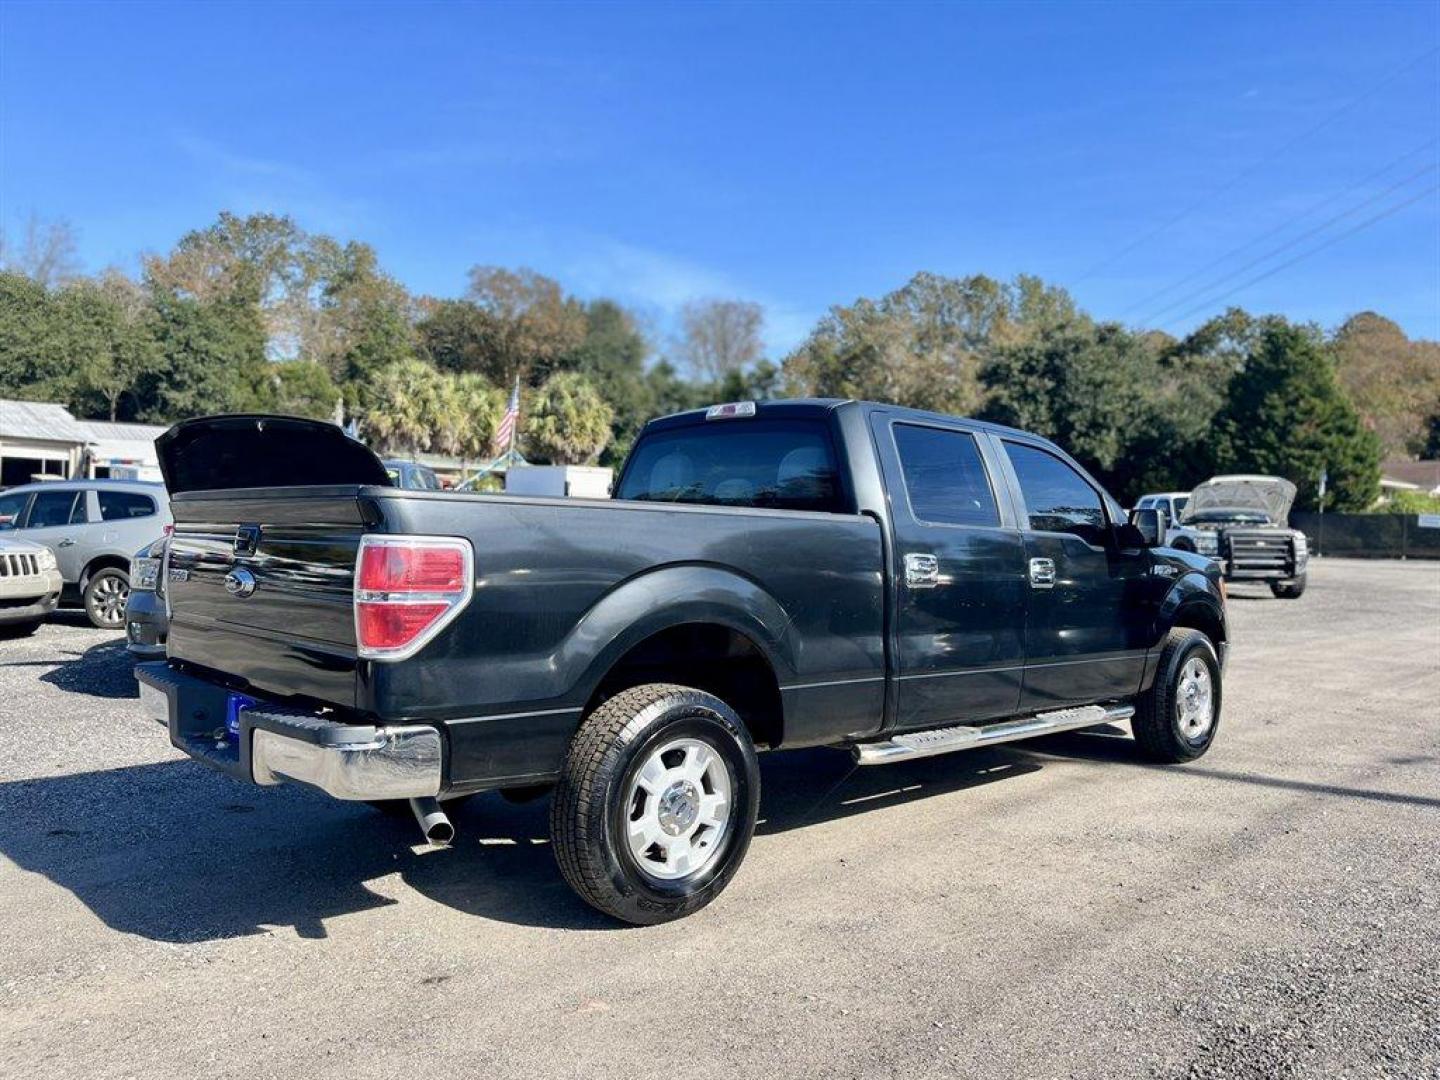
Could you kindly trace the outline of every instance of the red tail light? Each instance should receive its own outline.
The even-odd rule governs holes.
[[[368,535],[362,537],[356,565],[354,599],[357,652],[363,659],[396,660],[415,654],[467,604],[473,589],[473,554],[469,542],[460,538]]]

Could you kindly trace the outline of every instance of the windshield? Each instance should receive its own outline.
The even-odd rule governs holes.
[[[1189,516],[1187,520],[1191,522],[1266,523],[1270,522],[1268,516],[1249,508],[1232,508],[1218,507],[1199,511]]]
[[[837,467],[828,429],[822,422],[807,420],[733,420],[699,424],[643,435],[622,475],[616,494],[617,499],[832,512],[844,512]]]

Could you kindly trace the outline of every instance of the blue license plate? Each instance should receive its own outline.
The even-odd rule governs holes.
[[[242,694],[230,692],[227,698],[226,721],[226,729],[229,739],[238,740],[240,730],[239,723],[241,713],[258,705],[257,700]]]

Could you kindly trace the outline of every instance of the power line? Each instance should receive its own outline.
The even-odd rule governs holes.
[[[1210,306],[1228,298],[1272,276],[1395,214],[1429,195],[1440,192],[1440,184],[1428,188],[1394,205],[1313,247],[1229,290],[1205,301],[1169,321],[1165,326],[1174,326]]]
[[[1196,279],[1209,270],[1242,253],[1349,194],[1366,186],[1409,158],[1440,143],[1440,136],[1429,140],[1394,159],[1382,168],[1313,204],[1303,211],[1287,219],[1256,237],[1204,264],[1185,276],[1123,309],[1118,317],[1123,318],[1135,311],[1144,309],[1153,302]],[[1163,308],[1153,314],[1157,315],[1168,309]]]
[[[1200,287],[1187,293],[1156,310],[1149,316],[1149,321],[1154,321],[1178,307],[1188,303],[1297,245],[1371,205],[1381,201],[1416,179],[1440,168],[1440,164],[1430,164],[1381,191],[1340,212],[1244,264],[1222,274]]]
[[[1379,82],[1331,113],[1317,124],[1279,147],[1217,188],[1212,190],[1184,208],[1176,215],[1140,236],[1082,274],[1071,285],[1078,285],[1110,266],[1158,235],[1166,231],[1218,196],[1232,189],[1277,158],[1287,153],[1296,146],[1325,128],[1355,107],[1389,86],[1412,68],[1440,52],[1440,47],[1434,47],[1400,67]]]

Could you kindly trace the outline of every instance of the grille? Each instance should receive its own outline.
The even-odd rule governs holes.
[[[0,577],[24,577],[35,576],[39,574],[38,556],[26,553],[19,554],[9,553],[0,553]]]
[[[1286,534],[1238,532],[1231,530],[1226,536],[1230,556],[1232,571],[1276,571],[1287,574],[1294,566],[1290,537]]]

